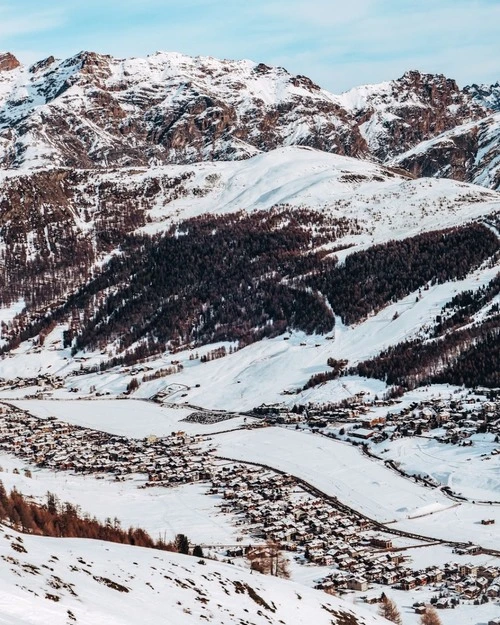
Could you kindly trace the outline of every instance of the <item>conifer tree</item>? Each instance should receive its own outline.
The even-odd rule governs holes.
[[[179,533],[180,534],[177,534],[174,541],[175,547],[176,547],[178,552],[184,554],[189,554],[189,541],[187,537],[183,534]]]

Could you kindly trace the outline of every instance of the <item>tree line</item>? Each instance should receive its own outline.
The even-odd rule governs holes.
[[[53,493],[47,493],[45,504],[39,504],[32,501],[15,489],[8,493],[0,480],[0,522],[6,522],[15,529],[21,532],[44,536],[94,539],[117,543],[157,549],[165,551],[189,553],[189,543],[184,535],[179,534],[173,542],[167,542],[161,539],[155,540],[144,530],[140,528],[122,528],[118,519],[108,519],[103,523],[95,518],[81,513],[79,507],[67,502],[61,503]]]

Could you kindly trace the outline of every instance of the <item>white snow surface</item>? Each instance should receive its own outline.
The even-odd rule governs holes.
[[[496,526],[500,521],[500,506],[477,505],[470,503],[457,505],[437,488],[432,489],[421,486],[386,467],[380,462],[364,456],[356,447],[315,434],[280,428],[268,428],[260,430],[233,432],[219,435],[215,440],[219,455],[237,460],[262,463],[299,477],[371,518],[420,535],[447,540],[472,541],[493,549],[498,548],[498,530]],[[480,524],[481,519],[490,517],[496,520],[496,525],[484,526]]]
[[[174,488],[138,488],[145,483],[145,478],[137,476],[119,482],[111,479],[89,475],[76,475],[69,472],[55,472],[31,466],[20,459],[0,452],[0,465],[3,470],[0,474],[0,479],[8,491],[15,487],[19,492],[32,497],[39,503],[45,503],[47,492],[54,493],[61,502],[67,502],[80,507],[83,513],[87,513],[103,522],[108,518],[120,520],[122,528],[142,527],[155,539],[162,538],[173,540],[178,533],[185,533],[194,544],[222,545],[235,544],[238,533],[230,516],[221,514],[216,506],[220,502],[219,498],[206,493],[208,486],[203,484],[184,485]],[[25,469],[31,470],[32,478],[25,475]]]
[[[178,407],[169,407],[146,401],[136,400],[22,400],[11,402],[16,406],[39,417],[46,418],[52,416],[68,423],[131,438],[143,438],[151,435],[160,436],[168,436],[174,431],[182,430],[188,434],[206,434],[242,426],[243,418],[227,419],[214,424],[193,423],[182,421],[195,410]]]
[[[268,210],[274,206],[283,204],[325,211],[327,215],[359,220],[364,230],[362,236],[351,240],[356,246],[376,243],[460,224],[486,214],[500,208],[500,194],[475,186],[448,180],[422,179],[415,180],[396,174],[391,170],[368,162],[302,147],[284,147],[243,161],[202,163],[191,166],[170,166],[129,174],[127,185],[141,184],[145,177],[167,174],[173,175],[191,171],[196,175],[186,184],[188,195],[172,201],[165,206],[159,205],[149,213],[153,221],[142,229],[147,232],[159,232],[174,221],[209,213],[222,214],[244,211]],[[199,189],[204,189],[203,197],[199,197]],[[100,174],[103,180],[111,174]],[[218,176],[213,182],[213,175]]]
[[[342,615],[349,614],[361,625],[383,625],[386,621],[369,613],[365,608],[352,606],[338,599],[294,583],[245,571],[236,567],[207,560],[201,565],[197,558],[153,550],[90,540],[49,538],[19,534],[0,525],[0,622],[6,625],[67,625],[71,613],[81,625],[131,625],[166,622],[172,625],[211,623],[215,625],[232,625],[241,622],[263,625],[308,625],[312,622],[322,625],[340,624]]]
[[[491,452],[500,446],[494,442],[494,435],[478,435],[472,437],[473,447],[463,447],[456,445],[443,444],[432,438],[415,437],[399,439],[391,442],[386,442],[375,446],[376,453],[385,459],[392,459],[400,463],[402,467],[407,473],[430,476],[440,483],[451,488],[454,492],[462,495],[471,500],[500,502],[500,456],[491,456]]]

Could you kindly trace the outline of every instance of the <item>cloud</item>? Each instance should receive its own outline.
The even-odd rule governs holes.
[[[0,4],[0,37],[11,40],[18,36],[42,32],[59,28],[64,25],[64,11],[56,9],[28,12],[13,11],[12,7]]]

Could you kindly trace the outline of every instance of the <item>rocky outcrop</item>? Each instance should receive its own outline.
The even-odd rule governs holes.
[[[455,81],[440,75],[423,74],[417,71],[408,71],[400,79],[377,85],[367,86],[354,89],[344,95],[344,101],[354,112],[371,152],[384,161],[410,149],[419,144],[463,123],[484,118],[488,113],[467,94],[461,91]]]
[[[392,164],[405,169],[418,177],[427,176],[444,177],[480,185],[497,190],[500,188],[500,114],[495,114],[477,122],[462,125],[440,135],[433,139],[423,143],[394,159]]]
[[[15,69],[19,67],[20,63],[14,55],[9,52],[0,54],[0,72],[10,71]]]
[[[494,85],[478,85],[474,84],[464,88],[464,93],[468,94],[473,100],[473,101],[489,110],[500,112],[500,85],[497,81]]]

